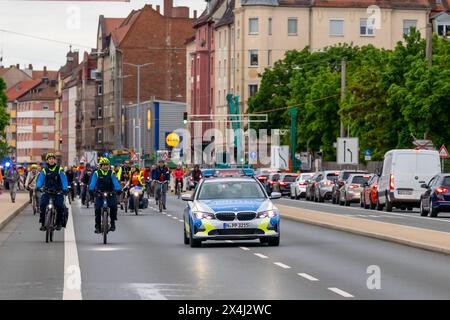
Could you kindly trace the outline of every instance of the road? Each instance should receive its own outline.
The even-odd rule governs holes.
[[[413,211],[402,210],[394,208],[392,212],[381,211],[365,209],[360,207],[359,203],[353,203],[348,207],[333,204],[329,201],[325,201],[324,203],[318,203],[307,201],[304,198],[300,200],[292,200],[288,198],[283,198],[273,202],[285,205],[305,209],[322,211],[323,212],[360,218],[408,226],[446,232],[450,232],[450,213],[446,212],[439,213],[438,217],[434,218],[428,217],[421,217],[420,214],[419,209],[413,209]]]
[[[81,299],[90,299],[262,299],[450,299],[450,257],[444,255],[365,237],[286,220],[282,220],[282,232],[281,245],[277,247],[260,246],[258,241],[207,242],[200,248],[191,248],[183,244],[182,201],[169,196],[167,212],[158,213],[152,204],[138,216],[120,212],[116,232],[110,234],[110,244],[102,245],[100,235],[94,234],[94,220],[93,209],[81,208],[78,199],[72,206],[73,228],[75,241],[70,241],[70,226],[55,236],[56,242],[48,244],[44,243],[44,234],[38,230],[37,220],[28,208],[0,232],[0,299],[61,299],[73,290],[68,281],[64,281],[64,273],[68,268],[79,267],[81,274]],[[369,289],[367,283],[370,276],[366,270],[377,266],[381,273],[381,289]]]

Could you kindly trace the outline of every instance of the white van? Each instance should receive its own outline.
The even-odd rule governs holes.
[[[385,154],[382,173],[378,182],[378,198],[377,209],[382,210],[384,206],[389,213],[393,207],[400,208],[406,208],[411,211],[413,207],[420,207],[420,198],[423,191],[421,185],[429,182],[436,174],[441,173],[441,167],[439,154],[437,151],[425,150],[402,149],[398,150],[391,150]]]

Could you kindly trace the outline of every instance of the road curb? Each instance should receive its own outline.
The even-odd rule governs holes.
[[[0,231],[13,219],[25,209],[29,204],[29,203],[27,200],[25,203],[14,211],[13,212],[10,216],[7,217],[4,221],[0,222]]]
[[[380,233],[376,233],[364,231],[359,230],[351,227],[347,227],[336,225],[335,224],[316,221],[310,219],[298,217],[289,216],[284,214],[282,218],[298,222],[305,223],[322,227],[335,230],[348,232],[353,234],[360,235],[400,244],[429,251],[450,255],[450,249],[445,248],[436,246],[428,245],[410,240],[394,237]]]

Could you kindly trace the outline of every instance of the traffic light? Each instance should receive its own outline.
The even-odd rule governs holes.
[[[184,124],[187,124],[188,120],[188,113],[186,112],[184,112],[183,116],[183,120]]]
[[[63,142],[63,139],[61,137],[59,140],[60,146]]]

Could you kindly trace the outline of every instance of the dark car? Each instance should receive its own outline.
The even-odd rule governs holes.
[[[376,208],[377,202],[378,181],[379,177],[378,175],[373,175],[373,177],[367,182],[363,184],[363,190],[361,193],[360,202],[360,206],[363,208],[372,210]]]
[[[306,198],[307,201],[315,201],[315,190],[320,180],[321,181],[323,177],[323,172],[318,172],[314,174],[314,175],[311,179],[307,181],[306,194],[305,198]]]
[[[298,176],[298,174],[294,173],[285,173],[281,174],[278,180],[274,186],[276,187],[274,188],[276,192],[280,192],[283,196],[284,195],[290,194],[291,183],[295,182],[295,181]]]
[[[338,178],[332,188],[331,195],[332,203],[335,204],[339,204],[340,194],[340,190],[345,183],[345,182],[351,174],[358,174],[367,173],[367,171],[357,170],[342,170],[339,175]]]
[[[436,217],[441,212],[450,212],[450,173],[445,174],[439,174],[432,178],[428,184],[422,184],[422,188],[426,191],[421,195],[420,204],[420,208],[421,216],[428,216],[429,213],[431,217]]]
[[[274,191],[274,186],[277,182],[281,174],[279,173],[273,173],[269,175],[268,180],[267,186],[268,190],[267,189],[268,194],[272,194],[270,193]]]

